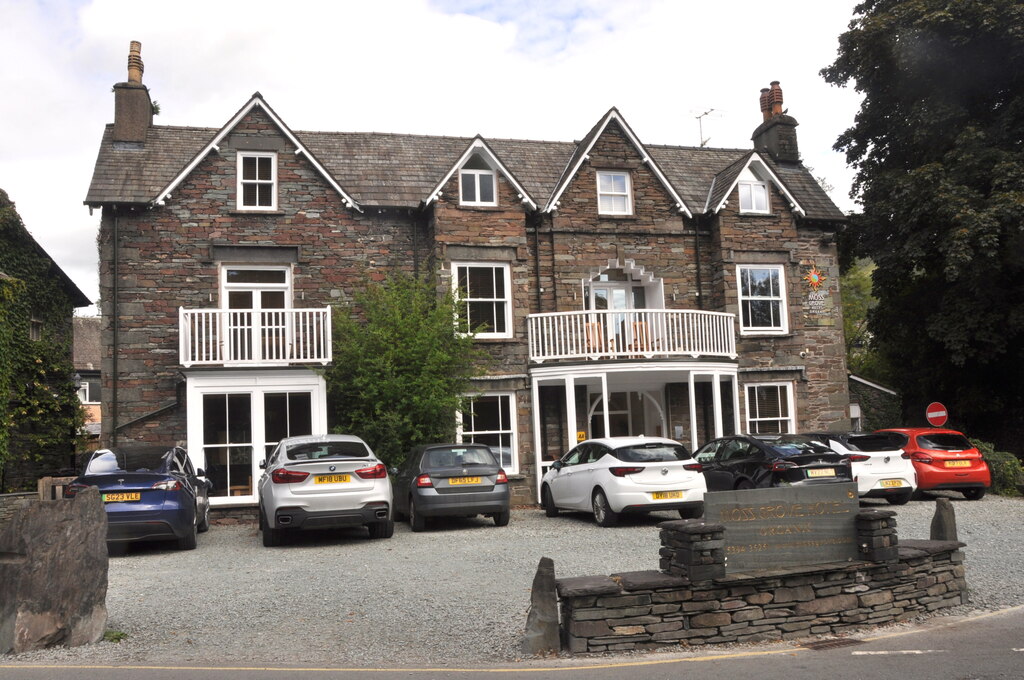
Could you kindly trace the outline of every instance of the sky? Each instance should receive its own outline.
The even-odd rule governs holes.
[[[848,27],[857,0],[455,0],[272,1],[192,0],[0,0],[0,180],[31,234],[92,301],[98,299],[97,233],[100,215],[83,205],[104,125],[113,121],[113,83],[125,81],[129,41],[140,40],[145,70],[143,80],[161,109],[153,124],[221,127],[258,90],[292,130],[363,131],[566,141],[578,140],[614,105],[645,144],[747,148],[760,119],[760,89],[780,80],[789,114],[799,120],[798,139],[803,162],[831,186],[830,197],[844,212],[858,208],[848,196],[853,174],[832,144],[854,121],[861,97],[851,88],[830,87],[818,73],[836,59],[837,37]]]

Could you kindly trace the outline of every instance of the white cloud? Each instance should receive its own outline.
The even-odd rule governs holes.
[[[268,1],[228,2],[181,0],[172,4],[116,0],[0,0],[0,60],[8,66],[0,74],[0,121],[5,132],[0,148],[0,186],[9,192],[31,233],[91,298],[98,295],[95,237],[98,220],[82,205],[104,124],[113,119],[112,83],[125,80],[128,41],[142,41],[146,83],[163,110],[156,123],[219,127],[258,89],[293,129],[376,131],[568,140],[578,139],[614,104],[646,143],[699,145],[698,114],[713,109],[703,120],[703,135],[712,146],[750,148],[750,134],[759,122],[758,94],[772,80],[781,80],[790,113],[800,121],[799,140],[804,161],[837,187],[832,197],[843,210],[854,207],[846,196],[852,176],[841,156],[830,149],[837,136],[852,123],[859,99],[855,93],[829,87],[817,73],[834,59],[838,36],[849,22],[855,1],[782,0],[705,3],[653,0],[626,3],[597,0],[534,1],[396,0],[389,2]]]

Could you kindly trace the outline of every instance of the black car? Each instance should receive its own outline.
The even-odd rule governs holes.
[[[108,519],[107,542],[122,543],[146,540],[176,541],[178,549],[191,550],[197,546],[197,533],[209,529],[209,508],[208,491],[210,486],[203,469],[194,469],[186,451],[180,447],[129,446],[98,450],[93,453],[83,474],[65,488],[65,497],[72,497],[80,490],[93,486],[99,489]]]
[[[853,481],[850,465],[846,457],[809,438],[787,435],[784,441],[741,435],[735,435],[714,440],[704,445],[696,454],[696,459],[701,464],[709,491],[717,491]]]
[[[427,517],[457,516],[470,517],[480,514],[492,517],[496,526],[506,526],[510,518],[510,495],[507,476],[488,446],[480,444],[439,443],[414,447],[400,470],[393,470],[393,503],[396,518],[408,517],[413,532],[425,530]]]

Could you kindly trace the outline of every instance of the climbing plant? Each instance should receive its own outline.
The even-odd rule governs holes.
[[[78,446],[84,417],[77,393],[71,357],[71,332],[72,301],[62,278],[50,259],[31,237],[6,193],[0,190],[0,358],[0,459],[0,491],[31,488],[38,476],[53,473],[68,466]]]

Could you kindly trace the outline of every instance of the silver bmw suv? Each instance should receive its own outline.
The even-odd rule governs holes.
[[[377,459],[366,443],[357,436],[329,434],[283,438],[261,466],[265,470],[258,483],[260,529],[264,546],[279,546],[286,532],[303,529],[325,529],[365,525],[371,538],[390,538],[395,530],[392,515],[392,488],[385,465]]]

